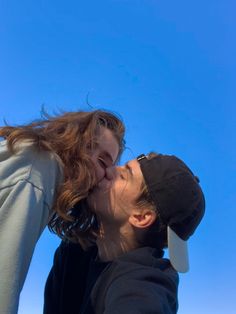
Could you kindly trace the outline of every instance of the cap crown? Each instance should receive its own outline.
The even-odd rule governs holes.
[[[160,154],[150,159],[144,158],[138,158],[145,182],[152,199],[163,223],[171,227],[180,238],[187,240],[194,232],[203,217],[205,210],[205,199],[197,178],[185,164],[178,157]]]

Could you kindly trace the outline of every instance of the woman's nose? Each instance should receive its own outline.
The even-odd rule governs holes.
[[[109,166],[111,167],[107,167],[106,170],[106,178],[109,180],[113,180],[115,178],[116,174],[116,167],[114,166]]]

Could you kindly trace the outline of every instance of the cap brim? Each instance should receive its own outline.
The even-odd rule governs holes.
[[[188,254],[187,241],[182,240],[168,225],[167,230],[168,242],[169,258],[172,265],[175,269],[176,271],[184,273],[188,271],[189,269],[189,263]]]

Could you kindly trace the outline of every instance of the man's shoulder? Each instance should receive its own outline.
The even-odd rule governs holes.
[[[135,298],[135,303],[138,309],[140,307],[136,304],[141,304],[144,298],[151,308],[152,309],[159,304],[166,304],[166,299],[170,300],[171,306],[176,310],[177,298],[177,291],[179,279],[178,274],[171,265],[168,259],[164,258],[160,252],[155,249],[149,248],[140,248],[123,255],[112,262],[103,272],[98,279],[92,291],[92,302],[97,306],[95,307],[103,310],[112,303],[122,305],[127,304],[126,311],[130,306],[134,309],[132,303]],[[144,313],[148,313],[148,306],[147,309]],[[171,312],[175,313],[175,310]]]
[[[117,259],[112,263],[112,270],[116,275],[116,277],[123,276],[128,276],[131,278],[138,278],[142,280],[148,274],[154,278],[157,277],[171,277],[174,281],[178,280],[178,274],[171,265],[169,259],[163,257],[163,250],[158,250],[154,248],[148,247],[143,247],[138,249],[131,251],[123,255]]]
[[[179,278],[178,274],[172,266],[169,260],[165,258],[163,258],[163,254],[158,250],[148,247],[135,250],[129,252],[119,257],[115,260],[104,270],[99,279],[97,283],[97,287],[102,283],[103,287],[109,287],[115,283],[120,282],[141,282],[145,282],[149,281],[153,283],[161,283],[169,285],[176,287],[178,286]]]

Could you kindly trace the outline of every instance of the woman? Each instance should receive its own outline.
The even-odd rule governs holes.
[[[73,239],[73,226],[77,226],[77,239],[82,243],[86,233],[88,234],[94,216],[83,208],[83,199],[87,197],[89,192],[106,174],[106,168],[116,162],[122,152],[124,145],[124,124],[113,114],[105,111],[97,110],[90,112],[69,112],[53,117],[45,115],[43,119],[23,126],[7,126],[0,128],[0,135],[4,140],[0,142],[0,273],[0,313],[17,313],[20,292],[22,288],[36,243],[44,228],[49,223],[50,228],[60,236],[66,236]]]

